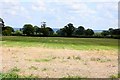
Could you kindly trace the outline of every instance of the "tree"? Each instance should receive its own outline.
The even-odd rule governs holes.
[[[48,30],[47,28],[40,28],[40,33],[44,36],[48,36],[49,31]]]
[[[53,35],[54,32],[52,28],[48,27],[46,27],[48,30],[48,35]]]
[[[41,22],[42,26],[41,24],[41,28],[45,28],[46,26],[46,22]]]
[[[105,36],[109,35],[109,31],[104,31],[106,30],[102,31],[101,35]]]
[[[38,26],[34,26],[34,28],[35,34],[41,33],[40,32],[40,30]]]
[[[114,29],[113,28],[109,28],[109,30],[108,30],[110,35],[112,36],[113,35],[113,31]]]
[[[0,18],[0,28],[3,27],[5,27],[4,22],[2,18]]]
[[[23,27],[23,34],[27,34],[25,35],[29,36],[34,34],[34,27],[30,24],[25,24]]]
[[[19,36],[22,35],[22,31],[18,30],[17,29],[14,33],[15,36]]]
[[[89,29],[85,30],[85,35],[90,36],[91,36],[95,33],[94,32],[92,29]]]
[[[83,26],[79,26],[75,32],[76,35],[84,35],[85,31],[84,27]]]
[[[61,29],[60,29],[56,31],[57,35],[61,36],[65,36],[66,34],[63,29],[62,27]]]
[[[14,32],[14,29],[13,28],[9,26],[4,26],[6,27],[1,27],[3,28],[2,33],[2,35],[9,36],[13,33],[11,32]]]
[[[113,30],[113,35],[120,35],[120,28],[116,29]]]
[[[65,26],[64,27],[62,31],[65,32],[66,36],[72,36],[73,32],[74,32],[75,28],[72,23],[70,23]]]

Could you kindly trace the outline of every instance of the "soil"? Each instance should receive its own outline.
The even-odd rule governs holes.
[[[77,76],[91,78],[109,78],[110,76],[118,73],[118,54],[117,50],[90,50],[86,51],[80,50],[59,49],[55,49],[36,47],[6,47],[2,46],[4,47],[0,47],[1,52],[0,53],[1,56],[0,59],[2,59],[1,65],[0,67],[2,67],[1,71],[5,72],[9,72],[12,68],[16,67],[20,69],[21,70],[17,73],[20,75],[29,75],[33,74],[40,77],[41,78],[47,78],[45,77],[54,78],[60,78],[68,76]],[[37,69],[32,68],[30,68],[34,66]]]

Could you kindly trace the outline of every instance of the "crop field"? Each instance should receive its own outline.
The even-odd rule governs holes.
[[[0,72],[1,70],[0,76],[2,76],[6,78],[25,78],[23,77],[31,78],[35,77],[40,78],[113,78],[117,77],[118,71],[118,40],[116,39],[96,38],[75,38],[55,37],[25,37],[7,36],[3,36],[2,39],[0,48],[2,52],[0,53],[2,61],[0,66],[1,68]]]

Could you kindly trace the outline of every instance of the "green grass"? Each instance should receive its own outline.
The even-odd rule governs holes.
[[[33,61],[38,62],[48,62],[52,60],[53,59],[36,59]]]
[[[111,74],[110,78],[120,78],[120,73],[112,75]]]
[[[34,66],[29,67],[30,70],[38,70],[38,68]]]
[[[88,78],[86,77],[76,76],[72,76],[68,75],[68,76],[58,79],[61,80],[86,80]]]
[[[15,67],[13,68],[12,68],[10,72],[19,72],[21,70],[19,68]]]
[[[83,50],[112,50],[110,49],[114,50],[118,48],[118,41],[117,39],[113,39],[99,38],[72,38],[56,37],[25,37],[19,36],[21,37],[15,36],[3,36],[2,39],[2,46],[17,47],[15,46],[24,47],[42,47],[47,48],[62,49],[68,49]]]
[[[5,78],[11,78],[11,80],[12,80],[13,77],[15,79],[20,78],[39,78],[39,77],[32,74],[30,75],[25,76],[23,75],[18,75],[17,73],[9,72],[7,73],[0,73],[0,79]]]

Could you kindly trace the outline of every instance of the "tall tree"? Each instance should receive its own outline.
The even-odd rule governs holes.
[[[103,31],[102,31],[101,35],[105,36],[109,35],[109,31],[105,30]]]
[[[2,35],[8,36],[12,34],[13,31],[14,33],[14,29],[13,28],[9,26],[5,26],[4,28],[3,26]]]
[[[5,27],[4,22],[2,18],[0,18],[0,27]]]
[[[66,36],[72,36],[73,32],[74,32],[75,28],[72,23],[67,24],[65,27],[64,25],[63,32],[67,33],[66,34]]]
[[[23,27],[23,34],[27,34],[25,35],[29,36],[34,34],[34,27],[30,24],[25,24]]]
[[[46,27],[48,30],[48,35],[53,35],[54,32],[52,28],[48,27]]]
[[[79,26],[75,32],[76,35],[84,35],[85,31],[84,27],[83,26]]]
[[[35,35],[36,34],[40,33],[39,32],[39,27],[38,26],[34,26]]]
[[[61,29],[60,29],[56,31],[57,35],[61,36],[65,36],[66,34],[63,29],[62,27]]]
[[[91,36],[95,33],[94,32],[92,29],[89,29],[85,30],[85,35],[90,36]]]

